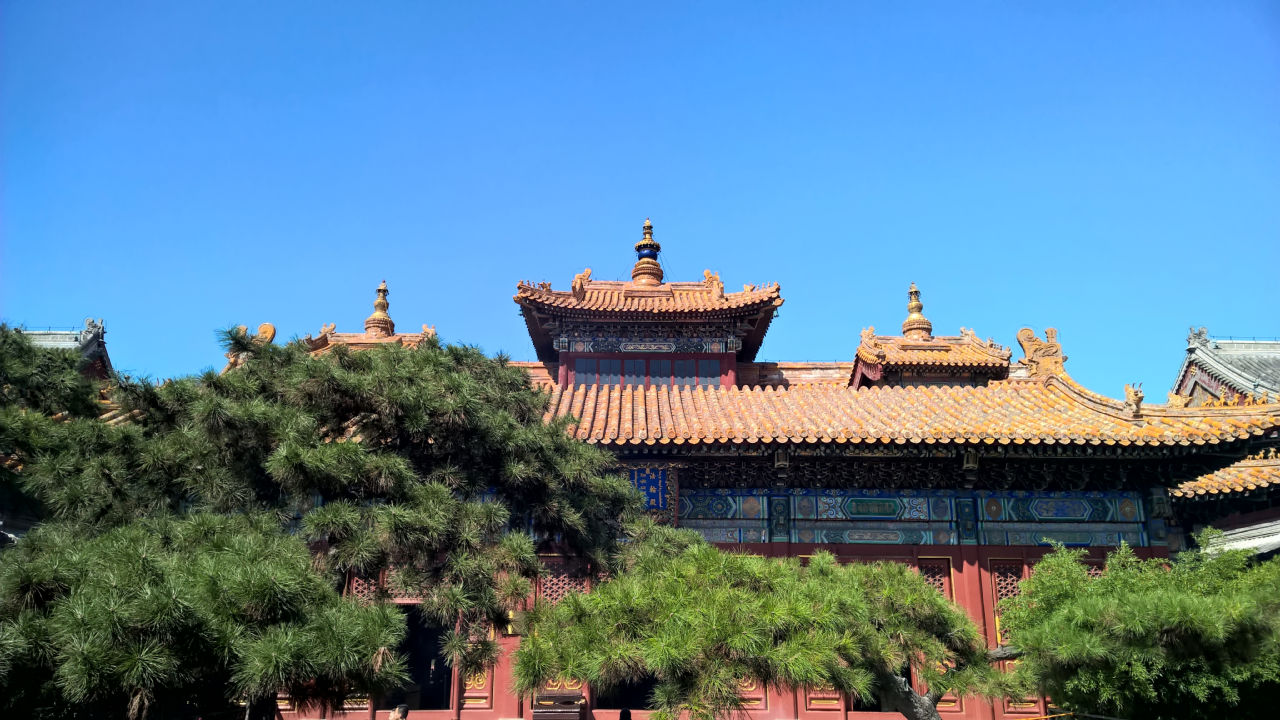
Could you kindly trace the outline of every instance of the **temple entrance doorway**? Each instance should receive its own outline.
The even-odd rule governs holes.
[[[399,650],[406,659],[409,678],[408,684],[402,688],[383,695],[376,706],[381,710],[393,709],[401,704],[407,704],[411,710],[449,710],[452,687],[452,672],[440,653],[444,635],[444,628],[427,623],[417,606],[403,606],[408,628],[406,638]]]

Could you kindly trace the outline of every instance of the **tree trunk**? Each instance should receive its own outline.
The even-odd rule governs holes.
[[[454,720],[460,720],[463,706],[464,683],[465,679],[462,667],[458,665],[454,687],[455,701]]]
[[[878,693],[883,710],[900,712],[907,720],[941,720],[936,708],[936,703],[928,697],[918,694],[910,686],[906,679],[894,674],[877,673]]]
[[[1018,648],[1012,646],[1004,645],[988,651],[987,658],[989,662],[993,662],[1016,659],[1020,658],[1022,653]]]
[[[454,696],[455,706],[453,720],[461,720],[463,705],[463,697],[465,689],[465,679],[463,658],[455,658],[454,663],[456,678],[454,682]],[[462,613],[458,612],[455,623],[455,631],[463,635],[465,625]],[[466,636],[469,642],[471,635],[467,627]]]

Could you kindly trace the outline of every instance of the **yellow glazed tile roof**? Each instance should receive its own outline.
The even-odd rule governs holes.
[[[728,311],[748,311],[780,306],[782,302],[779,285],[773,284],[761,287],[745,286],[743,291],[726,293],[718,277],[709,273],[703,282],[672,282],[649,286],[638,285],[632,282],[590,280],[590,269],[575,277],[573,289],[568,291],[552,290],[548,283],[519,282],[514,300],[521,305],[597,314],[604,313],[622,313],[630,315],[659,315],[666,316],[714,313]]]
[[[1089,393],[1064,376],[1054,376],[993,382],[985,387],[927,386],[852,388],[833,385],[800,385],[787,388],[713,387],[655,387],[587,385],[552,389],[548,416],[570,416],[579,419],[570,432],[580,440],[605,445],[732,443],[1003,444],[1074,444],[1160,446],[1213,444],[1256,436],[1280,426],[1280,405],[1214,409],[1183,409],[1152,406],[1135,411],[1125,403]]]
[[[868,328],[862,332],[861,342],[857,350],[858,359],[867,363],[889,366],[975,367],[1008,368],[1012,351],[991,341],[982,341],[970,330],[962,327],[960,336],[930,336],[919,338],[875,335],[874,328]]]
[[[902,336],[877,335],[874,327],[865,328],[861,333],[861,339],[856,354],[859,362],[874,367],[965,368],[986,368],[1007,371],[1010,364],[1011,351],[991,340],[981,341],[972,330],[962,327],[960,336],[936,336],[932,334],[933,324],[924,316],[921,292],[912,282],[908,291],[907,317],[902,324]],[[1004,375],[1003,371],[985,374]],[[873,376],[880,371],[872,369]]]
[[[1280,456],[1274,448],[1262,453],[1256,454],[1223,469],[1183,484],[1170,492],[1173,496],[1181,498],[1205,498],[1252,491],[1273,486],[1280,487]]]
[[[763,286],[745,285],[742,291],[727,293],[718,273],[705,269],[702,282],[664,282],[665,273],[658,259],[662,244],[654,240],[652,223],[646,218],[641,241],[636,244],[637,260],[631,272],[631,281],[593,281],[590,267],[573,277],[569,291],[554,291],[549,282],[532,283],[524,281],[519,282],[514,300],[523,307],[533,310],[556,310],[571,314],[579,312],[596,316],[620,315],[650,318],[654,316],[672,317],[709,314],[731,311],[735,314],[778,307],[783,303],[777,283]]]

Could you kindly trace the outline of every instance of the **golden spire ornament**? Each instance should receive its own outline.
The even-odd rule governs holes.
[[[908,294],[909,300],[907,308],[909,313],[902,325],[902,330],[904,337],[917,340],[927,340],[931,339],[932,323],[922,314],[923,306],[920,300],[920,292],[913,281],[909,288]]]
[[[653,227],[651,222],[647,217],[642,228],[643,235],[642,240],[635,244],[634,248],[637,253],[638,258],[631,274],[635,285],[644,286],[656,286],[662,284],[665,275],[657,258],[661,250],[661,245],[653,239]]]
[[[387,312],[389,305],[387,298],[389,291],[384,279],[377,289],[377,297],[374,303],[374,312],[366,319],[364,324],[366,334],[378,337],[389,337],[395,333],[394,323]]]

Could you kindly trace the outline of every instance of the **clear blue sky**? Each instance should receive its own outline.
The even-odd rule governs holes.
[[[1073,376],[1094,390],[1121,397],[1124,382],[1143,381],[1152,401],[1172,385],[1191,324],[1221,335],[1280,336],[1280,4],[1274,2],[660,3],[45,2],[9,0],[0,9],[0,317],[30,327],[78,325],[86,315],[106,318],[110,354],[120,369],[159,378],[222,365],[215,329],[271,320],[284,337],[317,332],[324,322],[359,331],[380,279],[391,285],[391,314],[403,330],[434,323],[443,337],[532,360],[533,350],[511,297],[519,279],[546,280],[563,289],[587,265],[602,279],[627,277],[643,219],[652,216],[669,279],[699,279],[704,267],[720,272],[727,287],[778,280],[787,300],[760,353],[767,360],[850,360],[863,326],[898,332],[910,280],[918,283],[936,334],[955,334],[962,325],[1013,347],[1018,327],[1058,327]]]

